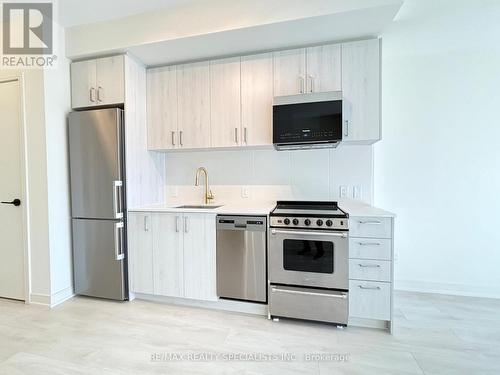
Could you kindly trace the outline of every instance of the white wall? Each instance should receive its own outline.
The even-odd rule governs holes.
[[[357,185],[362,187],[362,200],[372,202],[372,146],[348,146],[342,145],[335,149],[291,151],[257,150],[178,152],[171,152],[166,154],[166,181],[168,185],[194,185],[195,171],[200,166],[204,166],[209,170],[210,183],[214,185],[251,185],[263,185],[290,186],[294,199],[317,200],[337,199],[340,185],[353,186]]]
[[[375,146],[375,204],[397,213],[395,239],[396,251],[399,258],[396,265],[396,288],[458,293],[500,297],[500,232],[499,228],[500,198],[500,154],[499,150],[500,130],[499,110],[500,98],[500,3],[496,1],[481,1],[407,0],[394,24],[383,33],[383,140]]]
[[[64,57],[64,30],[58,24],[53,25],[58,28],[55,36],[59,39],[53,43],[58,46],[58,63],[56,69],[48,69],[44,71],[45,111],[45,134],[47,154],[48,209],[49,227],[50,262],[50,283],[51,287],[50,300],[51,305],[73,294],[72,252],[71,235],[71,220],[69,182],[69,171],[67,125],[67,115],[71,109],[70,81],[69,60]]]

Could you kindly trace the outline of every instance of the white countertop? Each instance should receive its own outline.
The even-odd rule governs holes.
[[[181,205],[188,205],[192,204],[199,205],[200,203],[187,202],[180,204],[163,204],[137,207],[128,210],[131,212],[160,212],[183,213],[205,213],[219,215],[268,215],[274,208],[277,202],[273,201],[261,202],[263,201],[250,201],[246,202],[230,203],[225,204],[221,203],[217,204],[212,204],[212,206],[222,205],[220,207],[212,209],[194,208],[177,208]],[[378,217],[396,217],[394,213],[360,202],[345,200],[347,201],[339,201],[339,207],[351,216]]]
[[[250,201],[252,202],[238,203],[231,203],[225,204],[221,203],[217,204],[211,204],[211,206],[222,206],[214,209],[196,208],[178,208],[178,206],[185,205],[200,205],[200,202],[195,203],[189,202],[181,204],[165,204],[145,206],[129,209],[130,212],[161,212],[184,213],[205,213],[219,215],[268,215],[274,208],[277,202],[268,202]]]

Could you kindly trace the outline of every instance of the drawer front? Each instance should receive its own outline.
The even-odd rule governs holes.
[[[391,282],[391,261],[370,260],[354,259],[349,259],[349,279],[365,280],[378,281]]]
[[[271,315],[276,316],[303,319],[314,320],[342,324],[347,324],[348,314],[348,293],[325,290],[293,287],[285,286],[271,285],[269,292],[269,310]]]
[[[391,283],[364,281],[350,280],[349,297],[350,301],[349,308],[349,313],[351,317],[380,320],[390,320],[391,316]]]
[[[377,239],[355,238],[351,237],[349,243],[349,258],[366,259],[388,260],[392,260],[392,241],[389,239]]]
[[[372,217],[352,217],[349,221],[349,233],[351,237],[383,238],[388,239],[392,238],[392,218]]]

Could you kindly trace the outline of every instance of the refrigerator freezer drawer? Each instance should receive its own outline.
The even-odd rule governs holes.
[[[72,223],[73,235],[73,257],[75,290],[76,294],[110,299],[119,300],[125,300],[128,296],[126,285],[124,254],[125,243],[123,221],[105,220],[73,219]]]

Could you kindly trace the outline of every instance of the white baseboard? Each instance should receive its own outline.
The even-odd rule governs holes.
[[[500,287],[482,286],[448,283],[426,282],[422,281],[400,280],[395,280],[395,290],[408,291],[427,293],[443,294],[474,297],[493,298],[500,299]]]
[[[43,294],[31,293],[30,295],[30,299],[29,304],[44,306],[48,308],[50,305],[51,300],[50,295]]]
[[[52,308],[62,303],[71,298],[75,295],[74,290],[72,286],[65,288],[53,294],[52,294],[51,298],[50,307]]]

